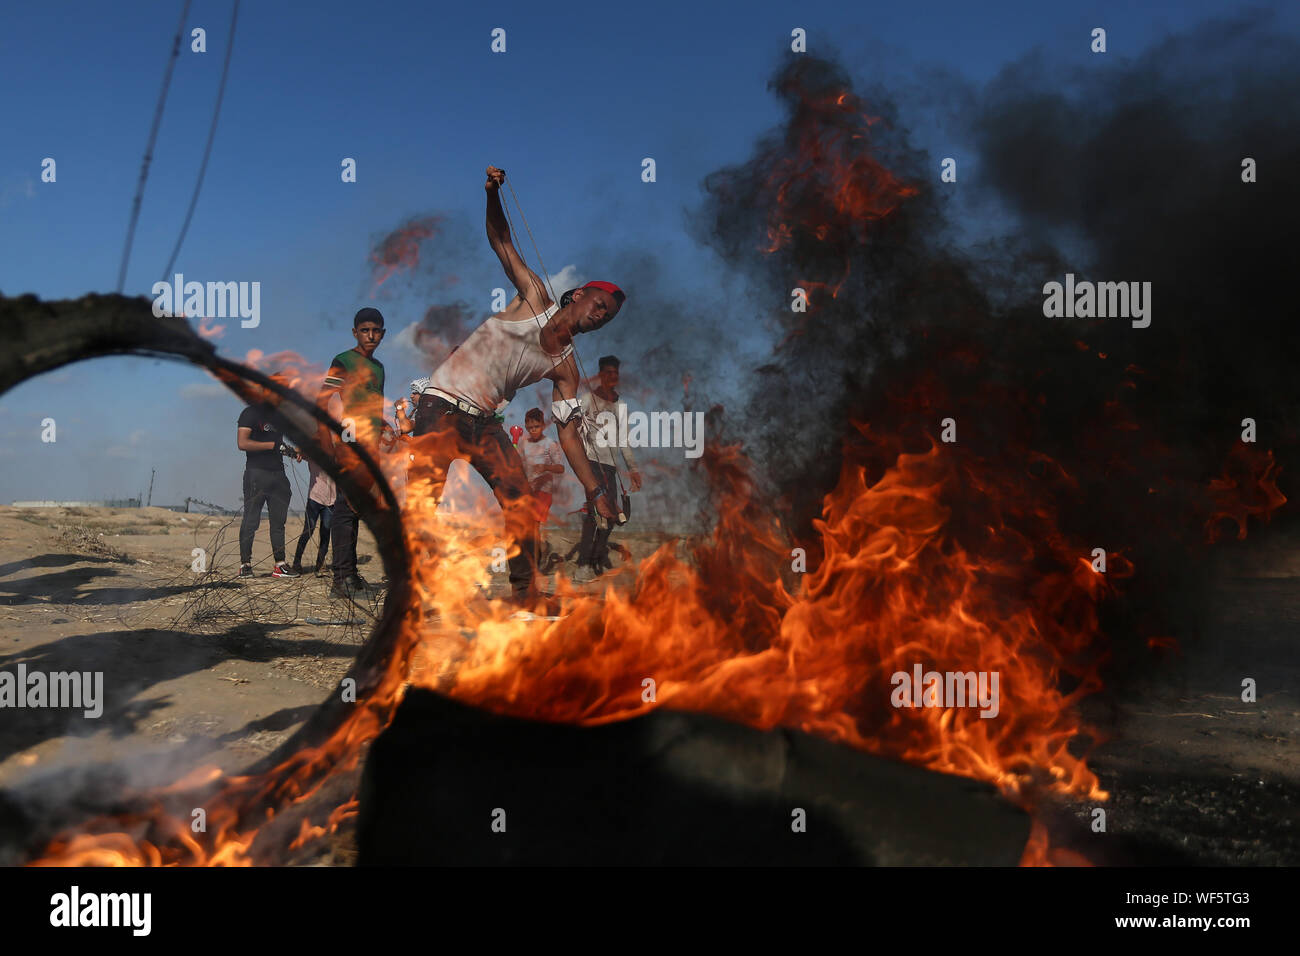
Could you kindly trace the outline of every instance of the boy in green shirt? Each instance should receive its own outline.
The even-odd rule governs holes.
[[[355,347],[334,357],[317,400],[317,405],[325,411],[332,396],[338,395],[342,402],[346,440],[350,423],[354,439],[371,448],[377,447],[384,426],[384,367],[372,357],[385,333],[383,315],[376,309],[367,307],[358,311],[354,318],[353,333],[357,343]],[[334,557],[332,597],[350,597],[353,592],[369,590],[369,584],[358,574],[356,549],[358,530],[357,513],[340,487],[332,511],[331,543]]]

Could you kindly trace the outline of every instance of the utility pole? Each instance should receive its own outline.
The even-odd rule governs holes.
[[[151,506],[152,495],[152,491],[154,484],[154,477],[156,474],[156,468],[151,470],[151,479],[146,506],[147,507]]]

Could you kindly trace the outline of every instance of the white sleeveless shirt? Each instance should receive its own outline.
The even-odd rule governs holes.
[[[541,314],[517,321],[504,320],[495,315],[486,319],[430,377],[430,388],[470,403],[482,411],[493,413],[512,400],[518,390],[541,380],[573,352],[572,342],[558,355],[547,354],[541,347],[540,334],[543,326],[561,308],[557,302]]]

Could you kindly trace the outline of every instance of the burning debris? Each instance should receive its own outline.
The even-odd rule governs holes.
[[[1016,865],[1029,835],[1029,821],[990,787],[845,750],[818,737],[792,730],[762,732],[703,715],[663,711],[587,729],[497,716],[426,691],[413,690],[372,749],[363,778],[358,836],[360,865],[915,865]]]

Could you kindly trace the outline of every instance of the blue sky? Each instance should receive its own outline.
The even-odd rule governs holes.
[[[220,127],[203,192],[176,270],[195,280],[260,281],[262,322],[255,330],[229,322],[219,346],[227,355],[292,350],[322,364],[350,344],[350,315],[363,304],[383,308],[392,332],[378,356],[388,367],[392,399],[423,369],[395,338],[432,300],[395,280],[373,301],[367,255],[375,241],[414,214],[440,214],[467,238],[440,273],[457,275],[455,295],[486,313],[492,288],[504,283],[482,233],[484,166],[493,162],[509,172],[551,273],[570,265],[581,278],[605,277],[619,253],[649,251],[682,291],[717,285],[716,262],[686,235],[683,211],[699,201],[701,179],[719,166],[745,161],[755,139],[783,118],[766,84],[797,26],[806,29],[810,53],[835,52],[856,78],[886,81],[904,93],[917,76],[943,71],[977,87],[1035,47],[1063,67],[1088,63],[1088,31],[1103,25],[1112,57],[1134,57],[1171,32],[1241,7],[1230,2],[792,4],[757,2],[612,4],[247,3],[242,6]],[[89,1],[13,5],[0,41],[0,291],[58,298],[113,289],[149,126],[181,4]],[[188,495],[233,505],[238,501],[243,456],[233,447],[238,404],[193,368],[117,358],[80,364],[26,384],[0,398],[0,499],[120,497],[140,492],[157,466],[156,503],[175,503]],[[194,0],[155,152],[127,279],[128,294],[148,295],[170,255],[197,173],[228,38],[230,1]],[[934,113],[910,117],[917,143],[941,155],[965,156]],[[744,308],[714,314],[715,334],[745,337],[755,356],[766,348]],[[580,347],[592,372],[596,355],[621,349],[619,321]],[[189,52],[188,29],[207,29],[207,53]],[[50,416],[59,424],[55,444],[40,443],[40,421]],[[358,182],[340,182],[342,158],[357,159]],[[42,158],[57,160],[57,183],[40,182]],[[657,183],[641,182],[641,159],[656,158]],[[506,29],[507,52],[490,52],[491,30]],[[531,402],[522,395],[510,410],[517,421]],[[1297,4],[1279,13],[1294,28]]]

